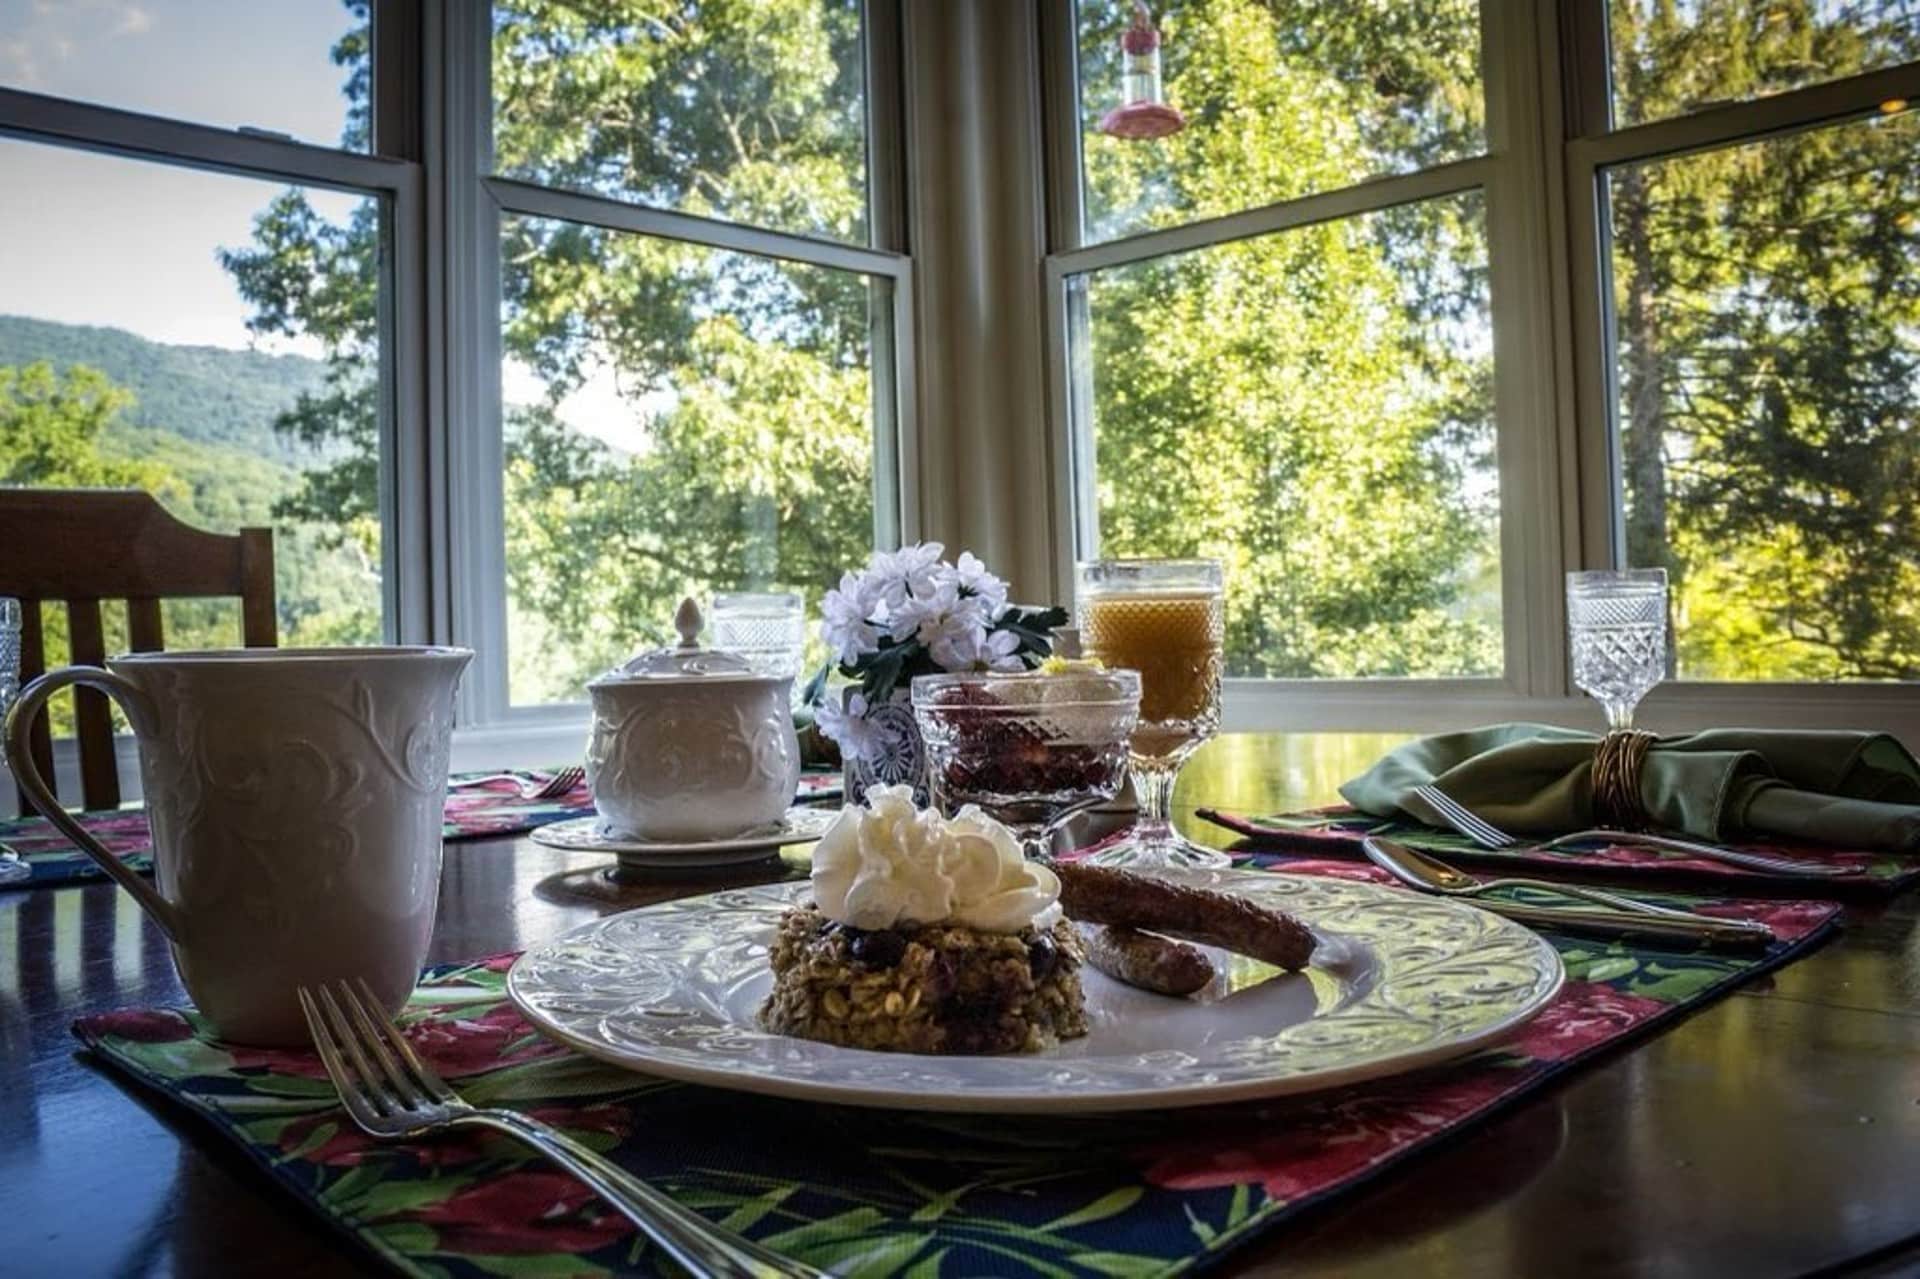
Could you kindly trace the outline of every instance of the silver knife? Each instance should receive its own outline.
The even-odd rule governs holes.
[[[1435,895],[1461,898],[1491,912],[1530,926],[1613,936],[1641,936],[1728,948],[1759,949],[1775,941],[1771,928],[1756,921],[1725,919],[1658,908],[1658,913],[1587,907],[1557,907],[1518,903],[1479,895],[1487,886],[1425,853],[1418,853],[1392,840],[1372,836],[1362,842],[1367,858],[1412,888]],[[1566,894],[1582,891],[1544,880],[1502,879],[1498,883]]]

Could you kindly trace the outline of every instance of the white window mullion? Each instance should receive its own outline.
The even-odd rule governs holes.
[[[1518,697],[1561,697],[1567,692],[1562,579],[1580,508],[1575,471],[1567,463],[1574,444],[1569,413],[1570,335],[1556,304],[1563,297],[1564,256],[1555,252],[1554,226],[1564,215],[1554,198],[1563,93],[1552,14],[1526,0],[1482,0],[1490,173],[1486,187],[1490,282],[1495,355],[1495,417],[1501,497],[1501,567],[1506,686]]]
[[[444,412],[448,503],[445,541],[439,557],[449,575],[452,636],[477,654],[461,691],[463,722],[482,725],[501,721],[508,709],[499,332],[499,217],[480,177],[491,133],[491,17],[486,7],[451,0],[433,7],[429,29],[439,49],[440,85],[436,167],[440,199],[439,330],[444,340]]]

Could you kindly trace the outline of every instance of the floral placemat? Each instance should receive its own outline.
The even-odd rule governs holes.
[[[1802,860],[1814,865],[1855,867],[1860,873],[1842,878],[1773,874],[1682,854],[1619,845],[1542,853],[1489,850],[1454,832],[1376,817],[1345,805],[1256,818],[1206,807],[1195,811],[1199,817],[1244,837],[1253,848],[1310,856],[1364,859],[1361,844],[1367,836],[1383,836],[1435,853],[1454,863],[1515,872],[1605,872],[1609,878],[1643,879],[1650,884],[1692,883],[1727,892],[1815,893],[1821,896],[1894,894],[1920,881],[1920,858],[1885,852],[1849,850],[1820,845],[1741,842],[1727,847]]]
[[[444,810],[443,838],[449,842],[515,834],[543,825],[592,813],[593,798],[584,780],[563,796],[542,800],[522,798],[553,775],[553,770],[516,770],[510,775],[471,773],[454,774]],[[104,873],[44,818],[37,816],[0,820],[0,842],[20,854],[32,871],[31,877],[0,887],[17,889],[104,878]],[[151,870],[151,843],[145,811],[137,808],[79,813],[80,823],[123,861],[143,873]],[[802,773],[796,802],[823,802],[842,794],[841,773],[821,770]],[[496,780],[458,785],[464,779],[488,776]]]
[[[1167,1276],[1203,1264],[1479,1122],[1596,1055],[1671,1022],[1756,975],[1802,954],[1831,933],[1838,907],[1826,902],[1692,899],[1696,910],[1768,922],[1779,940],[1765,955],[1736,956],[1553,936],[1570,978],[1553,1004],[1505,1045],[1453,1065],[1321,1095],[1200,1110],[1083,1119],[912,1114],[793,1102],[645,1078],[602,1065],[539,1038],[503,997],[511,955],[429,970],[404,1017],[411,1042],[475,1104],[519,1107],[567,1130],[705,1215],[788,1255],[845,1276]],[[400,1272],[427,1277],[673,1274],[619,1216],[571,1179],[505,1141],[483,1138],[375,1145],[351,1125],[312,1054],[235,1048],[211,1041],[193,1013],[130,1009],[83,1019],[75,1032],[104,1060],[206,1120],[303,1204]],[[1323,860],[1289,865],[1294,871],[1379,881],[1372,867]]]

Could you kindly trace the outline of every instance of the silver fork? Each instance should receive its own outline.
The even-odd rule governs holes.
[[[694,1275],[728,1279],[826,1279],[824,1272],[786,1258],[707,1221],[596,1152],[542,1122],[513,1110],[476,1108],[455,1094],[436,1073],[425,1066],[386,1015],[363,980],[359,992],[342,980],[330,985],[296,991],[317,1049],[350,1117],[372,1137],[397,1140],[437,1135],[456,1127],[482,1127],[515,1138],[579,1178]]]
[[[1740,851],[1658,835],[1596,829],[1579,831],[1531,844],[1492,825],[1431,784],[1416,786],[1411,793],[1425,801],[1451,828],[1485,848],[1496,850],[1543,852],[1560,850],[1563,846],[1602,838],[1618,845],[1671,851],[1769,873],[1826,878],[1859,875],[1858,867],[1835,867],[1799,860]]]
[[[543,783],[532,789],[521,788],[519,799],[534,800],[559,798],[569,793],[585,776],[584,768],[579,766],[568,766],[560,769]],[[520,780],[520,774],[508,772],[468,778],[452,782],[450,786],[455,789],[480,785],[499,780]]]

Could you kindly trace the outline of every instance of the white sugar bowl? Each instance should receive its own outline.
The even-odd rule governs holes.
[[[616,837],[687,843],[724,840],[780,818],[793,801],[800,773],[800,755],[790,707],[792,677],[757,674],[745,658],[697,645],[703,618],[692,598],[681,603],[674,620],[682,644],[643,653],[588,683],[593,720],[586,758],[587,774],[604,829]]]

